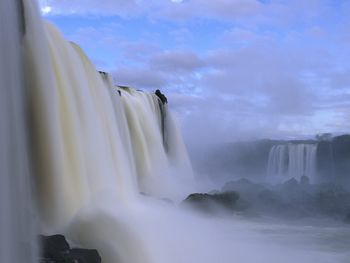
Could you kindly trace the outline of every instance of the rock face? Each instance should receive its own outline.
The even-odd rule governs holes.
[[[350,187],[350,135],[343,135],[335,137],[330,141],[322,141],[318,143],[317,155],[318,171],[321,181],[322,182],[332,182]]]
[[[168,102],[167,97],[162,93],[161,92],[158,88],[155,92],[155,96],[156,95],[159,97],[163,104],[169,103]]]
[[[281,184],[276,185],[262,184],[254,183],[246,179],[242,179],[235,181],[231,181],[224,186],[221,191],[216,191],[212,193],[195,193],[188,196],[182,203],[186,206],[201,212],[209,213],[212,215],[220,214],[223,212],[239,212],[240,215],[276,218],[285,220],[316,219],[331,219],[339,221],[343,221],[350,224],[350,192],[339,186],[327,183],[319,184],[310,184],[307,178],[303,178],[300,182],[293,178]]]
[[[334,166],[333,157],[332,142],[330,141],[322,141],[318,143],[317,150],[317,166],[318,178],[319,178],[321,182],[330,182],[334,176]]]
[[[63,235],[55,235],[51,236],[40,236],[41,245],[42,249],[42,257],[40,261],[42,263],[101,263],[101,258],[97,250],[91,249],[85,249],[75,248],[71,249],[68,243]]]
[[[334,157],[335,180],[341,184],[350,185],[350,136],[348,135],[344,135],[336,137],[332,140],[332,144]]]
[[[233,210],[236,208],[236,204],[239,198],[239,194],[237,192],[229,191],[230,192],[217,193],[213,194],[205,193],[195,193],[188,196],[183,202],[183,203],[203,212],[215,212],[222,209],[227,210]]]

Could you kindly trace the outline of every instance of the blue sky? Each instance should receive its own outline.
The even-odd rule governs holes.
[[[190,141],[203,142],[255,137],[302,137],[324,132],[342,133],[350,131],[350,14],[350,1],[324,0],[185,0],[181,1],[159,0],[40,0],[40,4],[44,17],[56,25],[68,39],[80,45],[99,69],[112,73],[116,83],[147,90],[161,89],[168,95],[171,106],[179,117],[186,139]]]

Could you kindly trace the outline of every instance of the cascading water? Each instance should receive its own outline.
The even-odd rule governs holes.
[[[294,177],[299,178],[304,175],[309,177],[313,182],[315,179],[316,159],[316,155],[317,145],[311,144],[289,144],[289,167],[288,171],[290,177]]]
[[[155,94],[149,94],[131,89],[116,89],[112,84],[107,74],[100,74],[77,45],[67,42],[59,32],[49,23],[43,25],[36,7],[31,0],[24,0],[26,27],[25,41],[26,65],[30,92],[31,143],[36,189],[42,229],[48,234],[56,232],[66,233],[69,238],[82,245],[98,248],[102,255],[104,262],[148,262],[145,253],[134,254],[132,250],[136,243],[141,251],[144,244],[124,219],[127,208],[137,203],[139,192],[163,198],[176,183],[176,177],[191,175],[191,167],[179,132],[167,108]]]
[[[172,169],[168,169],[174,166],[178,179],[183,175],[187,175],[191,169],[187,153],[171,114],[168,110],[166,104],[164,105],[155,94],[148,94],[128,88],[122,88],[120,91],[129,132],[132,139],[131,141],[136,167],[139,185],[140,189],[147,193],[161,195],[168,194],[172,183],[171,176]],[[163,130],[163,126],[167,127]]]
[[[247,263],[258,262],[348,262],[348,254],[338,256],[331,251],[325,252],[323,241],[318,252],[312,239],[306,239],[307,246],[301,249],[290,244],[299,244],[304,237],[302,233],[311,229],[276,229],[228,218],[205,218],[170,205],[156,197],[163,197],[176,185],[178,177],[191,175],[191,168],[184,145],[171,113],[157,96],[130,89],[119,89],[113,86],[107,74],[99,74],[78,46],[64,40],[60,33],[51,25],[44,25],[33,0],[23,0],[25,24],[19,25],[15,2],[11,0],[1,0],[0,5],[0,65],[0,115],[2,122],[0,129],[1,146],[0,151],[0,231],[0,263],[35,262],[35,243],[27,161],[27,144],[31,154],[32,176],[39,212],[38,219],[41,233],[64,233],[75,245],[98,249],[105,263],[173,263],[214,262],[227,263],[233,260]],[[313,173],[316,146],[307,145],[274,146],[269,155],[269,173],[298,176]],[[280,238],[276,239],[276,232],[289,238],[284,244]],[[273,237],[269,238],[260,233],[272,233]],[[26,131],[30,134],[29,144],[25,136]],[[21,42],[24,46],[23,59],[21,53]],[[288,237],[297,233],[294,241]],[[30,125],[26,126],[28,116]],[[138,194],[143,191],[146,196]],[[24,34],[23,42],[20,33]],[[25,70],[23,75],[22,62]]]
[[[271,178],[285,180],[287,176],[287,178],[293,178],[293,177],[298,179],[303,176],[308,176],[311,181],[314,182],[316,181],[316,160],[317,144],[296,144],[290,143],[286,145],[274,145],[269,152],[267,174],[269,179],[273,179]]]
[[[284,175],[286,172],[288,165],[288,146],[286,145],[273,145],[269,153],[268,161],[268,165],[267,172],[268,176]]]
[[[0,245],[0,262],[27,262],[29,263],[36,262],[36,246],[33,217],[33,209],[31,201],[31,190],[29,178],[29,172],[26,131],[27,131],[25,112],[26,106],[26,93],[24,82],[22,48],[21,44],[23,32],[21,16],[21,5],[20,1],[8,0],[0,0],[0,34],[1,38],[0,45],[0,116],[1,123],[0,128]]]

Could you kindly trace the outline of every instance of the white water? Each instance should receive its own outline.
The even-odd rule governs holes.
[[[172,193],[172,197],[176,199],[176,194],[179,190],[179,187],[173,187],[176,180],[178,183],[191,174],[191,166],[179,131],[175,124],[170,111],[169,112],[166,105],[164,105],[164,124],[166,128],[163,136],[162,129],[162,112],[159,104],[159,100],[155,94],[149,94],[131,89],[121,89],[121,98],[127,122],[128,131],[130,135],[133,155],[137,172],[139,187],[141,191],[150,194],[160,196],[164,195],[167,196]],[[170,178],[175,176],[177,180]]]
[[[300,177],[304,175],[309,177],[312,182],[317,182],[316,165],[316,160],[317,144],[296,144],[290,143],[286,145],[274,145],[269,152],[267,174],[269,179],[274,180],[280,181],[285,180],[288,178],[293,178],[300,179]]]
[[[244,222],[236,218],[205,218],[160,201],[156,197],[167,197],[180,198],[178,186],[191,176],[191,170],[183,142],[170,112],[166,109],[165,124],[167,132],[162,133],[162,117],[157,96],[133,90],[121,90],[121,98],[107,76],[101,76],[83,53],[77,46],[66,41],[52,25],[43,25],[36,8],[31,0],[24,0],[27,26],[25,39],[26,69],[30,94],[31,142],[34,176],[40,213],[41,230],[49,234],[58,232],[63,233],[74,243],[89,248],[98,248],[105,263],[169,263],[218,262],[223,263],[236,261],[241,263],[272,262],[322,262],[346,262],[349,253],[324,249],[312,235],[319,235],[321,228],[311,229],[309,237],[303,227],[295,228]],[[280,234],[282,240],[269,236],[267,232]],[[155,197],[139,196],[139,192],[144,192]],[[295,239],[296,229],[301,231]]]
[[[56,28],[46,22],[44,26],[31,0],[25,0],[26,30],[25,41],[26,63],[30,89],[31,139],[32,154],[35,158],[33,164],[42,231],[47,233],[64,232],[78,244],[88,244],[92,238],[84,235],[74,235],[88,218],[94,218],[88,222],[95,241],[99,238],[104,245],[101,249],[104,262],[146,262],[135,255],[131,261],[122,258],[125,254],[131,256],[135,241],[142,245],[137,235],[133,235],[130,223],[122,223],[120,219],[128,213],[126,209],[138,201],[140,192],[164,198],[166,193],[177,193],[176,188],[177,182],[187,177],[191,178],[191,167],[179,132],[166,106],[164,106],[165,117],[164,122],[164,140],[159,99],[156,95],[133,90],[121,90],[121,96],[116,92],[107,76],[101,76],[82,51],[77,45],[67,42]],[[121,255],[116,254],[120,246],[125,248]],[[179,196],[171,194],[172,198],[184,198]]]
[[[0,118],[1,122],[0,129],[0,262],[26,262],[30,263],[35,262],[36,256],[33,215],[33,209],[30,196],[30,189],[26,131],[25,104],[26,97],[23,74],[21,41],[22,33],[22,27],[20,19],[20,7],[17,1],[11,0],[0,0]]]

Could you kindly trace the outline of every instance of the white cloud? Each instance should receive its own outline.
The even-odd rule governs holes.
[[[115,60],[117,67],[113,73],[118,84],[153,90],[159,87],[169,95],[170,103],[175,110],[180,113],[189,139],[213,140],[217,138],[229,140],[259,131],[260,136],[273,136],[277,134],[310,133],[335,129],[349,129],[349,104],[350,84],[349,19],[338,20],[331,5],[318,0],[306,1],[268,1],[268,4],[252,0],[189,0],[176,3],[162,0],[136,1],[107,0],[98,2],[90,0],[81,5],[82,0],[59,0],[46,3],[53,8],[51,12],[68,12],[106,14],[115,14],[125,16],[141,16],[152,23],[151,29],[145,25],[142,33],[138,37],[119,34],[119,29],[87,27],[78,33],[77,41],[89,46],[93,50],[106,49]],[[208,25],[208,35],[196,32],[196,25]],[[214,30],[222,32],[220,39],[209,39]],[[208,127],[214,127],[211,133],[200,133]],[[213,24],[224,24],[224,27],[210,28]],[[167,32],[154,30],[160,27]],[[125,20],[126,28],[130,20]],[[190,137],[197,134],[202,136]]]
[[[41,8],[41,12],[43,15],[47,15],[48,14],[52,11],[52,7],[50,6],[44,6],[42,7]]]
[[[193,52],[184,50],[176,50],[174,51],[166,51],[157,54],[151,59],[150,63],[152,67],[157,70],[170,72],[171,74],[184,73],[190,73],[204,66],[204,62]]]
[[[167,81],[162,74],[158,73],[146,68],[127,67],[129,68],[119,68],[114,72],[112,72],[114,78],[117,85],[128,86],[139,89],[155,90],[156,89],[161,88],[167,85]]]
[[[90,14],[109,15],[132,16],[139,14],[139,6],[136,0],[104,0],[100,1],[92,0],[39,0],[40,7],[51,6],[51,14]]]

